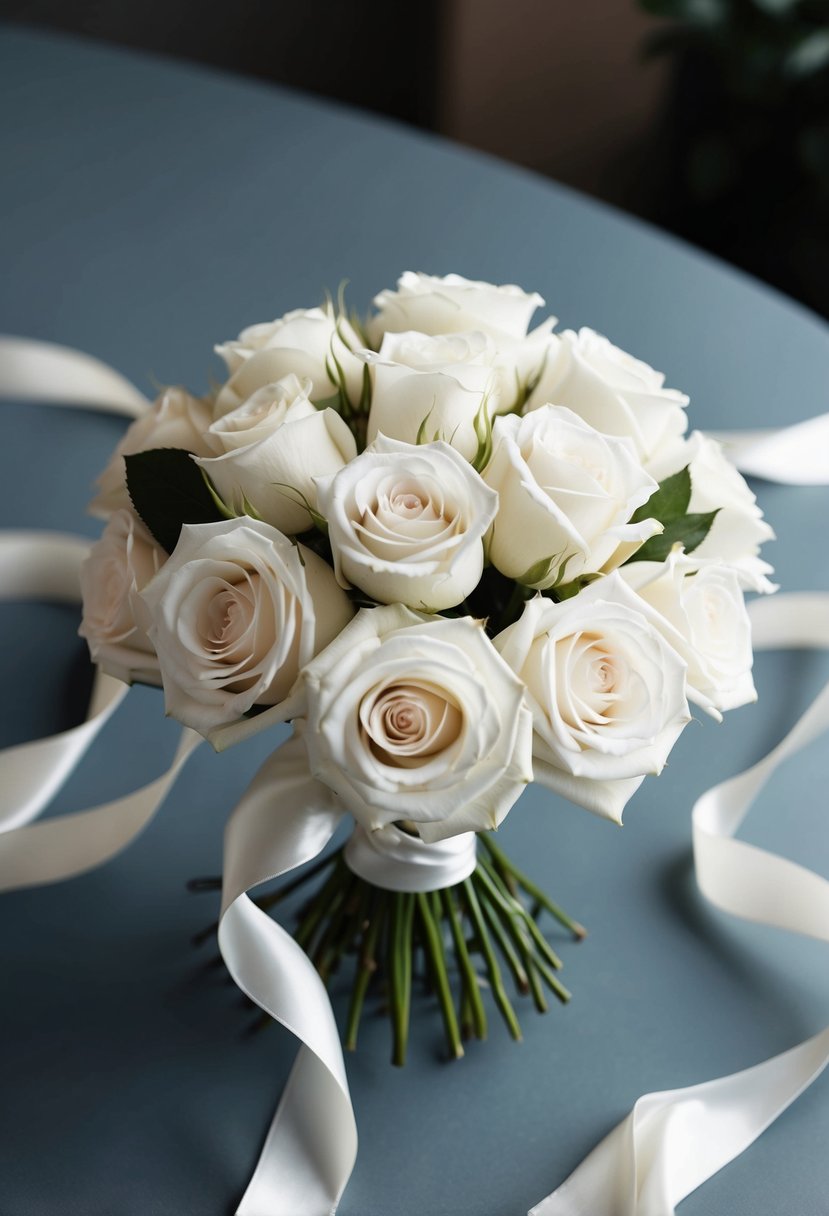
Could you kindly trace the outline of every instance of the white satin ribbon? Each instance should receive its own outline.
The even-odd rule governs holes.
[[[85,722],[58,734],[0,750],[0,892],[67,879],[106,863],[128,845],[153,817],[189,755],[201,740],[193,731],[184,731],[171,765],[148,784],[106,804],[41,823],[32,823],[57,793],[129,691],[126,685],[97,669]],[[128,381],[99,361],[70,349],[46,343],[0,336],[0,397],[93,408],[135,417],[146,409],[148,401]],[[0,531],[0,599],[49,600],[77,604],[81,600],[79,571],[91,545],[82,538],[51,532]]]
[[[64,783],[97,734],[121,702],[128,691],[124,684],[97,670],[86,720],[82,724],[52,736],[0,750],[0,832],[8,832],[30,822],[40,813]],[[24,598],[72,603],[79,602],[79,569],[91,546],[83,539],[61,534],[10,531],[0,534],[0,599],[7,600]]]
[[[126,378],[96,358],[57,344],[23,338],[0,335],[0,397],[46,403],[59,406],[66,405],[118,413],[137,418],[146,410],[150,402]]]
[[[672,1216],[678,1203],[747,1148],[829,1065],[829,1027],[811,1039],[751,1069],[692,1087],[650,1094],[639,1098],[628,1117],[612,1131],[559,1188],[531,1210],[530,1216]],[[829,729],[829,682],[780,743],[754,766],[710,789],[696,801],[692,815],[695,869],[700,890],[713,904],[734,915],[829,941],[829,880],[795,863],[734,838],[750,807],[777,767]],[[806,593],[757,600],[750,605],[755,650],[796,647],[829,648],[829,594]]]
[[[326,990],[313,964],[293,938],[246,896],[251,888],[294,869],[317,856],[329,842],[342,814],[330,789],[310,777],[305,744],[298,732],[266,761],[234,811],[226,827],[222,911],[219,929],[219,947],[236,984],[251,998],[299,1039],[301,1046],[253,1176],[237,1211],[237,1216],[329,1216],[334,1212],[356,1160],[357,1134],[338,1031]]]
[[[712,432],[711,437],[722,443],[730,460],[745,474],[774,482],[793,485],[829,485],[829,413],[808,419],[785,428],[737,432]]]
[[[476,833],[469,832],[430,844],[391,825],[370,834],[357,824],[345,847],[345,860],[352,872],[375,886],[399,892],[422,892],[438,890],[461,882],[472,874],[476,866]]]
[[[192,731],[184,731],[172,764],[150,783],[104,805],[40,823],[32,823],[67,779],[130,689],[124,684],[97,670],[86,721],[58,734],[0,750],[0,891],[45,884],[75,876],[105,863],[128,845],[153,817],[183,765],[202,738]],[[0,598],[7,600],[22,598],[76,603],[80,601],[79,571],[91,545],[81,538],[52,533],[0,532]]]

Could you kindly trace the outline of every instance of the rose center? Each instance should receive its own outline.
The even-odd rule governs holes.
[[[456,741],[462,728],[462,715],[457,705],[424,683],[415,681],[386,687],[366,697],[360,707],[362,732],[371,752],[383,763],[395,767],[414,767],[422,765]]]
[[[563,720],[570,726],[577,729],[600,726],[612,720],[625,696],[626,671],[623,659],[609,650],[602,639],[588,633],[579,633],[560,641],[556,647],[555,664],[556,701]]]
[[[397,513],[403,515],[410,515],[423,511],[427,505],[418,494],[411,492],[406,492],[395,495],[391,500],[392,509]]]
[[[205,650],[219,661],[232,662],[235,657],[232,653],[234,647],[244,635],[252,623],[254,611],[252,600],[239,589],[228,587],[214,595],[206,607],[205,617],[202,622],[202,634]]]

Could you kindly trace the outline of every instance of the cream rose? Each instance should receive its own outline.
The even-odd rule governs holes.
[[[292,373],[275,382],[265,385],[255,391],[249,399],[212,423],[205,434],[205,439],[215,455],[220,455],[268,437],[285,422],[289,414],[294,419],[313,416],[317,411],[310,399],[313,383],[308,379],[301,381]]]
[[[545,588],[618,565],[644,541],[662,529],[654,519],[635,524],[628,522],[635,510],[649,499],[657,484],[637,462],[630,441],[601,434],[567,408],[547,405],[521,418],[513,414],[495,419],[493,431],[493,455],[482,477],[499,495],[498,513],[488,542],[489,558],[502,573],[536,587]]]
[[[166,561],[167,555],[132,511],[121,509],[111,514],[101,538],[94,544],[80,571],[83,612],[79,634],[86,639],[92,659],[108,673],[128,683],[135,681],[156,684],[160,683],[159,666],[153,646],[146,634],[140,603],[135,597],[151,580]]]
[[[520,619],[496,637],[493,644],[526,685],[534,725],[533,750],[535,779],[575,803],[620,823],[624,806],[646,775],[660,772],[677,737],[690,717],[685,692],[685,662],[662,636],[654,610],[627,587],[617,572],[583,589],[578,596],[558,604],[540,595],[528,602]]]
[[[760,546],[774,537],[774,532],[765,520],[754,495],[743,477],[725,455],[720,443],[699,432],[694,432],[685,440],[675,442],[652,467],[653,474],[660,481],[687,466],[691,476],[691,495],[688,512],[701,513],[717,510],[712,526],[704,540],[689,556],[695,564],[702,564],[708,559],[713,559],[736,570],[744,588],[768,593],[777,589],[767,577],[774,569],[759,556]]]
[[[378,312],[369,322],[369,331],[376,346],[386,332],[416,331],[430,335],[478,331],[490,337],[496,344],[525,338],[532,315],[545,301],[536,293],[529,294],[515,285],[496,286],[485,282],[469,280],[455,273],[442,277],[407,271],[398,280],[396,291],[384,290],[373,300]]]
[[[582,328],[579,332],[565,331],[550,352],[541,377],[526,406],[528,412],[551,402],[568,407],[599,431],[611,435],[628,437],[633,440],[639,458],[646,463],[655,458],[663,447],[685,433],[687,422],[684,407],[689,403],[686,395],[664,387],[664,376],[645,363],[628,354],[588,328]]]
[[[117,509],[129,509],[131,505],[126,484],[125,456],[157,448],[178,448],[200,455],[210,455],[211,448],[204,435],[212,420],[211,410],[207,402],[193,396],[181,388],[167,388],[157,399],[147,412],[132,423],[117,446],[106,468],[97,480],[98,492],[89,505],[90,513],[104,519]]]
[[[295,310],[272,322],[253,325],[242,331],[237,340],[219,345],[215,349],[227,364],[231,377],[218,392],[215,403],[215,416],[219,417],[242,404],[258,389],[292,374],[311,381],[311,399],[316,402],[329,398],[339,391],[337,363],[342,370],[348,395],[352,402],[359,401],[362,388],[363,364],[353,353],[363,344],[346,318],[338,318],[331,305],[307,310]]]
[[[304,664],[336,637],[354,612],[327,565],[306,547],[296,545],[267,524],[245,518],[210,524],[185,525],[173,554],[140,595],[151,620],[148,633],[158,655],[168,714],[201,732],[241,718],[253,705],[275,705],[286,697]]]
[[[751,673],[753,658],[750,622],[737,572],[714,561],[700,563],[676,550],[662,563],[639,561],[625,566],[620,572],[626,583],[667,622],[663,630],[669,642],[687,662],[687,683],[689,700],[697,703],[719,720],[721,712],[754,701],[757,696]]]
[[[385,334],[379,353],[359,352],[371,367],[372,395],[367,434],[371,442],[379,433],[414,445],[422,433],[428,440],[443,439],[469,460],[474,459],[478,446],[475,423],[484,410],[491,417],[498,405],[495,375],[491,366],[494,354],[491,342],[481,333],[429,336],[418,333]]]
[[[335,791],[363,828],[373,832],[402,819],[414,824],[424,840],[431,842],[461,833],[497,827],[532,777],[531,756],[532,720],[524,702],[524,687],[495,651],[480,623],[467,618],[426,617],[397,604],[360,612],[338,638],[304,669],[301,688],[307,725],[305,735],[312,774]]]
[[[310,510],[317,510],[317,492],[314,478],[335,474],[357,455],[355,440],[344,420],[331,407],[319,411],[301,390],[291,397],[297,378],[286,378],[277,385],[267,386],[240,407],[218,420],[209,431],[210,442],[225,449],[222,455],[196,459],[230,509],[241,515],[251,507],[263,520],[287,535],[297,534],[313,526]],[[253,436],[253,441],[239,445],[239,437]]]
[[[333,477],[317,481],[319,509],[327,522],[338,581],[343,586],[354,585],[382,603],[397,602],[428,611],[437,611],[457,605],[476,587],[483,569],[483,536],[495,516],[497,497],[465,460],[444,441],[417,447],[379,435],[370,447]]]

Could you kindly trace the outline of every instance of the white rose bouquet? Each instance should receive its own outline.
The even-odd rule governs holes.
[[[354,818],[348,843],[262,902],[268,908],[323,869],[328,873],[302,910],[296,936],[326,980],[349,953],[357,958],[345,1043],[353,1048],[366,992],[381,977],[388,997],[396,1064],[405,1060],[413,964],[422,958],[439,1002],[451,1054],[461,1055],[463,1034],[487,1034],[479,967],[513,1036],[521,1036],[503,973],[543,1011],[548,991],[567,1001],[558,958],[537,922],[545,910],[578,938],[585,932],[507,858],[490,837],[533,780],[615,823],[645,776],[659,773],[695,705],[714,716],[755,698],[745,590],[773,591],[758,551],[771,532],[744,481],[711,439],[686,432],[686,396],[664,387],[661,375],[589,330],[556,334],[552,318],[529,330],[540,297],[517,288],[407,272],[365,320],[347,316],[342,300],[251,327],[218,348],[228,376],[207,398],[170,388],[125,436],[101,478],[93,509],[109,521],[85,568],[83,633],[97,662],[120,678],[162,684],[167,712],[208,737],[218,749],[279,722],[293,722],[292,766],[298,754],[316,788]]]

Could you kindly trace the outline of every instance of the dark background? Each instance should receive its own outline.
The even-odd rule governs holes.
[[[191,60],[297,87],[437,132],[545,174],[643,216],[763,278],[829,316],[829,0],[423,0],[391,6],[372,0],[238,0],[231,6],[186,0],[0,0],[0,18],[72,32]]]

